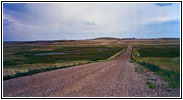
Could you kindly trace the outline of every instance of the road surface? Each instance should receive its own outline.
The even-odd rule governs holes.
[[[23,77],[3,81],[3,96],[6,97],[20,97],[24,96],[29,97],[134,97],[141,96],[139,97],[152,96],[157,96],[157,94],[153,92],[153,90],[148,87],[145,82],[134,70],[133,64],[129,63],[130,58],[131,54],[132,48],[133,47],[129,46],[125,52],[115,59],[110,61],[95,63],[88,64],[62,69],[55,70],[41,73]]]

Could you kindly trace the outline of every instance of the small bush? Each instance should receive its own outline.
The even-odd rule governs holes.
[[[150,83],[152,82],[146,81],[146,83],[149,87],[150,88],[152,89],[156,87],[155,84]]]
[[[151,64],[144,62],[139,62],[139,64],[146,67],[152,71],[161,71],[161,70],[157,65]]]

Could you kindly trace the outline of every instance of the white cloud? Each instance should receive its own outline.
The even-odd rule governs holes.
[[[137,30],[147,24],[157,23],[171,20],[178,19],[180,15],[177,10],[175,13],[175,5],[160,8],[154,4],[150,3],[121,3],[56,3],[58,4],[52,3],[46,3],[42,4],[34,3],[29,3],[25,5],[26,13],[23,13],[14,11],[6,10],[3,17],[9,19],[15,23],[11,26],[15,33],[22,35],[27,35],[27,34],[31,35],[33,39],[73,39],[71,38],[77,39],[81,39],[87,37],[92,37],[90,38],[107,35],[116,36],[122,36],[120,37],[126,36],[126,33],[130,34],[131,33],[137,32]]]

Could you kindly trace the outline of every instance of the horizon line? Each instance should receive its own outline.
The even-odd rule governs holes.
[[[61,40],[55,39],[51,39],[45,40],[47,39],[43,40],[45,39],[39,40],[3,40],[3,42],[35,42],[48,41],[63,41],[76,40],[76,41],[79,40],[90,40],[104,38],[110,38],[123,39],[180,39],[180,37],[165,37],[151,38],[138,38],[132,37],[128,38],[124,38],[110,37],[96,37],[98,38],[84,39],[59,39]]]

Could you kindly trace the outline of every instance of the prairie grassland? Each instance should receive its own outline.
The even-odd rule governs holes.
[[[79,41],[56,41],[34,42],[8,43],[4,43],[3,48],[3,73],[4,79],[8,79],[21,76],[22,75],[29,75],[32,73],[42,72],[44,71],[51,70],[64,67],[68,67],[76,65],[84,64],[98,61],[102,61],[114,59],[116,56],[120,55],[125,48],[125,45],[120,44],[114,41],[118,41],[116,40],[111,40],[107,41],[103,40],[89,40],[81,41],[77,40]]]
[[[148,68],[152,71],[161,76],[162,76],[163,79],[169,82],[169,86],[173,88],[179,87],[180,85],[180,48],[179,41],[176,42],[178,43],[172,44],[168,44],[167,40],[166,42],[163,46],[163,44],[157,45],[159,44],[152,45],[154,46],[146,45],[137,45],[133,47],[132,58],[135,62]]]
[[[44,71],[51,70],[63,67],[63,68],[71,66],[89,63],[94,62],[109,60],[113,59],[122,53],[128,45],[131,45],[133,48],[132,58],[139,62],[144,62],[156,65],[163,70],[174,71],[179,74],[180,68],[180,58],[179,54],[180,44],[180,39],[119,39],[111,38],[113,39],[100,38],[102,39],[80,40],[69,40],[47,41],[43,41],[21,42],[17,42],[3,43],[3,76],[8,76],[10,79],[13,74],[13,78],[17,76],[26,75],[26,72],[31,72],[27,74],[40,72],[40,70]],[[140,54],[139,58],[136,54]],[[20,75],[19,73],[24,73]]]

